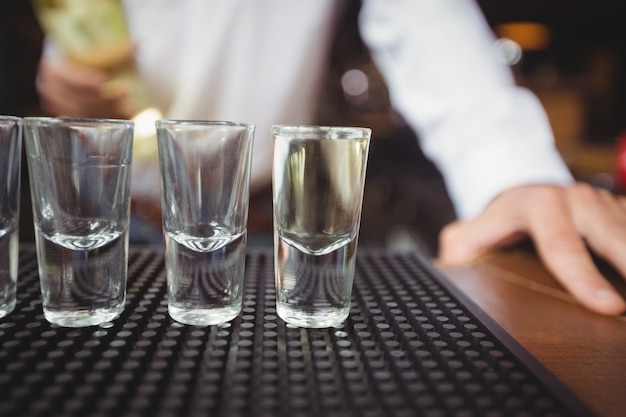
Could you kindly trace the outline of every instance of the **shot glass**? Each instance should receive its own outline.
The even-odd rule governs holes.
[[[275,274],[277,305],[277,313],[285,322],[302,327],[316,328],[331,327],[343,322],[349,314],[354,274],[366,169],[371,130],[367,128],[308,126],[273,126],[273,189]]]
[[[18,268],[18,240],[20,180],[21,152],[21,119],[13,116],[0,116],[0,319],[13,311],[16,305],[16,288]]]
[[[168,285],[168,311],[172,319],[184,324],[205,326],[228,322],[241,312],[246,251],[250,175],[254,125],[250,124],[222,121],[160,120],[156,122],[161,184],[161,193],[166,272]]]
[[[59,118],[23,118],[23,127],[30,181],[37,252],[44,316],[51,323],[67,327],[78,327],[95,325],[115,319],[124,309],[126,293],[128,253],[128,236],[130,213],[130,181],[133,123],[129,121],[115,120]]]

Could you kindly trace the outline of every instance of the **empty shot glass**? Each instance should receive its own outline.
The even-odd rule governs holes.
[[[355,265],[367,160],[371,132],[369,128],[306,126],[273,126],[273,184],[275,273],[277,305],[277,313],[286,322],[297,326],[315,328],[331,327],[342,323],[349,314]]]
[[[0,318],[5,316],[14,310],[16,303],[16,289],[18,270],[19,218],[21,148],[21,119],[13,116],[0,116]]]
[[[29,171],[37,252],[44,316],[50,322],[65,327],[78,327],[101,324],[117,317],[124,309],[127,277],[131,157],[134,125],[131,121],[113,120],[58,118],[23,118],[24,136]]]
[[[246,252],[250,173],[254,125],[250,124],[221,121],[189,121],[161,120],[156,122],[161,179],[161,190],[166,271],[168,286],[168,312],[174,320],[188,325],[206,326],[230,321],[240,313],[242,305],[244,274]]]

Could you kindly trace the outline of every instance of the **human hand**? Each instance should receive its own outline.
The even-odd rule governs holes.
[[[583,183],[578,183],[565,188],[545,185],[531,185],[512,188],[497,196],[479,216],[468,221],[452,223],[444,228],[440,235],[440,260],[444,263],[461,263],[469,261],[491,250],[511,244],[527,236],[531,237],[540,257],[548,269],[565,288],[583,305],[593,311],[608,315],[616,315],[626,311],[626,303],[613,287],[602,275],[594,263],[589,249],[613,265],[622,276],[626,276],[626,199]]]
[[[45,112],[57,116],[96,118],[110,118],[129,119],[134,115],[125,103],[129,91],[122,85],[117,84],[111,89],[111,76],[105,71],[76,63],[62,56],[42,57],[38,67],[36,86],[40,99],[40,105]]]

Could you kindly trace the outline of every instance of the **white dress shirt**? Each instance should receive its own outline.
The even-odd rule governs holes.
[[[532,93],[516,86],[508,68],[496,59],[493,36],[478,6],[471,0],[364,0],[359,20],[361,34],[388,86],[392,105],[418,134],[422,148],[441,170],[458,215],[464,219],[478,214],[498,193],[512,186],[531,183],[568,184],[572,178],[555,148],[550,126],[541,105]],[[335,0],[161,0],[124,0],[132,37],[136,43],[139,69],[153,93],[153,98],[169,118],[225,120],[252,122],[257,125],[253,158],[253,188],[269,182],[271,155],[270,125],[275,124],[305,124],[313,122],[320,87],[333,37],[333,30],[343,2]]]

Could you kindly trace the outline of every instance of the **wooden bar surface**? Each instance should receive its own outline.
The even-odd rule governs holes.
[[[469,265],[459,266],[448,266],[434,262],[447,278],[487,313],[550,371],[584,401],[599,417],[626,417],[626,316],[610,317],[595,314],[578,305],[573,299],[546,270],[532,251],[519,249],[489,255]],[[612,276],[612,281],[625,297],[626,285],[622,279]]]

